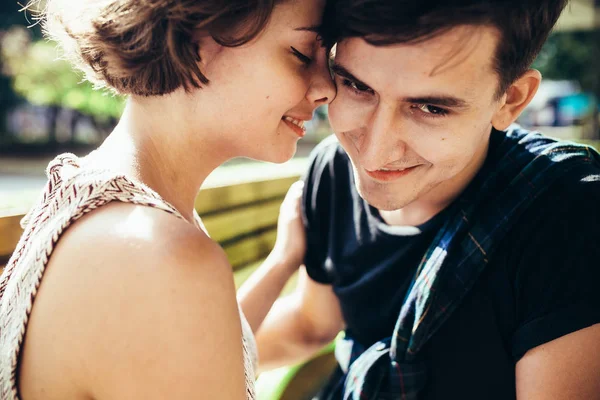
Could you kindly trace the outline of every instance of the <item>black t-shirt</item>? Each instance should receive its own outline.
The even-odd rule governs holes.
[[[564,335],[600,322],[600,170],[598,174],[558,180],[532,204],[501,243],[482,275],[462,303],[423,349],[428,366],[428,382],[423,399],[507,399],[515,397],[515,363],[530,349]],[[444,210],[419,227],[399,227],[386,225],[377,211],[357,194],[349,158],[336,140],[331,136],[314,150],[305,181],[303,212],[307,234],[306,270],[314,281],[331,285],[339,300],[348,333],[366,347],[391,335],[410,282],[425,253],[446,218]],[[490,155],[503,138],[502,132],[495,132],[490,143]],[[485,163],[495,162],[489,156]]]

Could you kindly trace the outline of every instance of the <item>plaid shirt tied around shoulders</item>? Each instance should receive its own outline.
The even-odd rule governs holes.
[[[336,344],[336,357],[344,374],[341,378],[323,398],[350,400],[416,400],[425,386],[427,378],[427,367],[419,358],[419,351],[459,305],[487,265],[490,256],[521,214],[558,178],[585,167],[597,175],[600,167],[600,155],[588,146],[553,140],[535,132],[530,132],[515,126],[505,132],[495,131],[491,134],[504,135],[502,142],[489,156],[494,162],[487,162],[471,184],[451,206],[449,217],[431,244],[416,272],[403,304],[392,336],[365,348],[347,336]]]

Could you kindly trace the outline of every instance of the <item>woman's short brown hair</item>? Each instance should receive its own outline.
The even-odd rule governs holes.
[[[193,34],[199,30],[207,32],[221,45],[232,47],[248,43],[266,27],[277,0],[48,0],[43,21],[44,32],[61,45],[68,60],[85,73],[85,78],[99,87],[107,87],[119,94],[129,94],[145,96],[164,95],[183,87],[186,91],[207,84],[208,80],[199,67],[198,45],[193,42]]]

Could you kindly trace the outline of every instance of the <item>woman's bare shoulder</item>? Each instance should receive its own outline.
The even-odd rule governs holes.
[[[69,228],[59,242],[52,256],[32,314],[32,325],[40,328],[36,336],[59,335],[63,347],[70,349],[64,363],[70,365],[89,366],[73,372],[95,398],[158,398],[173,397],[174,386],[178,386],[176,397],[217,397],[226,377],[232,398],[242,398],[245,393],[240,323],[231,269],[222,250],[200,230],[183,220],[160,210],[128,204],[112,204],[91,213]],[[64,326],[77,326],[76,330],[65,332]]]
[[[129,203],[113,202],[86,215],[68,228],[61,238],[54,252],[54,257],[59,258],[61,262],[68,263],[73,259],[84,257],[88,259],[93,254],[106,261],[112,261],[118,264],[121,259],[131,262],[137,259],[154,259],[158,257],[200,257],[204,259],[223,258],[223,253],[219,246],[203,232],[190,223],[174,215],[159,209]]]

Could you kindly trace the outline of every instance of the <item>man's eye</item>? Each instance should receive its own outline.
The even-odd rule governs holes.
[[[442,108],[434,106],[427,104],[418,104],[414,106],[424,113],[433,116],[443,116],[449,113],[448,112],[448,111]]]
[[[290,46],[293,55],[297,57],[300,61],[307,65],[309,65],[312,63],[312,59],[299,51],[295,48],[291,46],[291,48]]]
[[[370,93],[371,89],[368,87],[364,85],[360,84],[348,79],[344,78],[343,80],[342,78],[342,84],[359,93]]]

